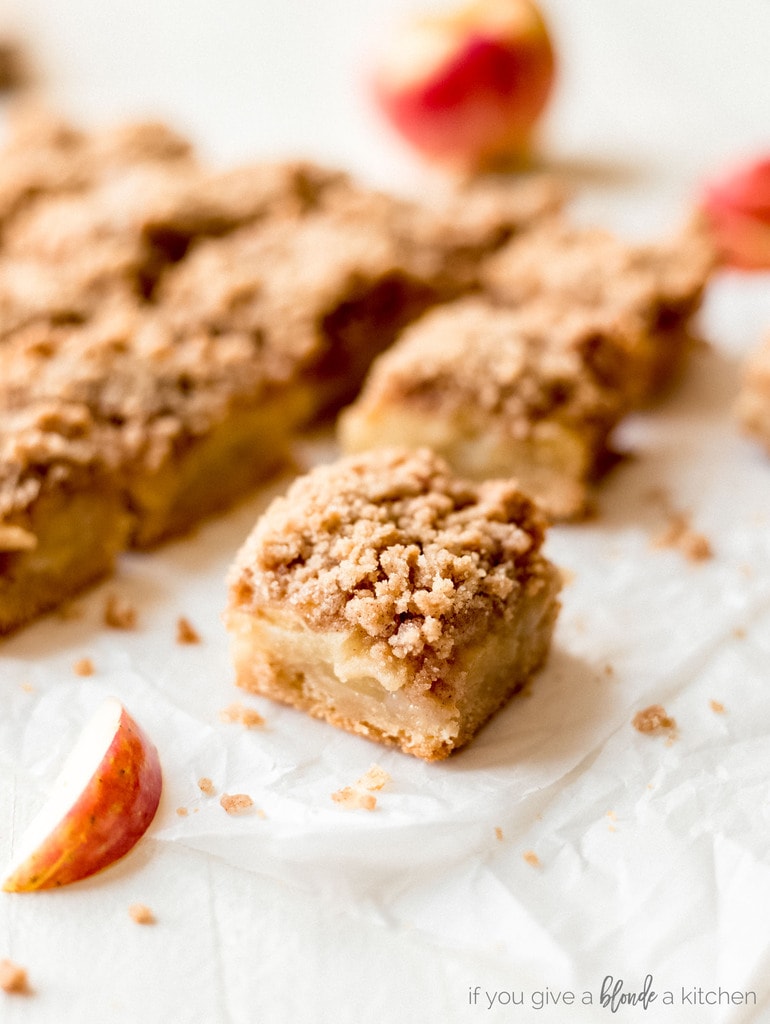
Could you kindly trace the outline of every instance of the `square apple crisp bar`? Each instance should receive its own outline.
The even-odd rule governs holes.
[[[608,436],[625,409],[615,382],[623,360],[622,343],[612,323],[581,311],[565,313],[558,307],[530,302],[519,311],[495,307],[482,297],[471,297],[434,309],[409,328],[395,345],[375,362],[361,395],[339,420],[343,449],[352,452],[393,445],[430,446],[461,475],[476,479],[513,476],[553,519],[573,518],[585,511],[591,482],[606,455]]]
[[[241,550],[229,575],[230,598],[225,620],[232,637],[238,685],[293,706],[347,730],[429,760],[442,759],[464,744],[545,661],[559,607],[560,572],[542,555],[543,522],[532,504],[511,481],[492,480],[474,484],[454,477],[446,463],[429,450],[387,449],[352,457],[310,471],[270,505]]]

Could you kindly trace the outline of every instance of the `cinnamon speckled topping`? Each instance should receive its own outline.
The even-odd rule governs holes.
[[[488,260],[482,274],[483,283],[492,295],[507,303],[519,303],[538,295],[546,295],[554,301],[591,306],[602,305],[619,313],[636,314],[650,327],[658,326],[656,321],[662,314],[667,327],[666,316],[684,318],[694,311],[714,262],[713,248],[701,232],[694,229],[683,233],[664,244],[635,245],[623,242],[610,233],[597,229],[575,227],[559,221],[551,221],[516,239]]]
[[[445,462],[426,449],[416,451],[378,450],[318,468],[293,483],[286,496],[273,502],[240,552],[231,576],[234,602],[245,609],[285,604],[313,629],[353,631],[366,641],[374,658],[409,660],[420,681],[428,686],[457,647],[486,634],[493,618],[512,616],[525,593],[534,593],[542,586],[547,564],[538,552],[543,538],[543,524],[534,507],[511,481],[463,482],[452,476]]]
[[[601,369],[616,358],[611,325],[579,310],[566,314],[548,304],[532,305],[522,312],[498,308],[482,298],[469,298],[436,308],[410,327],[396,344],[375,363],[361,399],[362,406],[405,402],[428,410],[441,407],[442,415],[467,413],[493,416],[505,423],[511,436],[526,437],[538,420],[552,415],[572,424],[615,423],[621,411],[617,392],[603,383]]]

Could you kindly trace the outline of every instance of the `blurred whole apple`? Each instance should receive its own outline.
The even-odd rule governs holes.
[[[399,29],[379,59],[373,78],[374,98],[387,119],[404,138],[428,160],[468,170],[525,162],[531,149],[533,131],[551,93],[555,72],[554,49],[543,17],[532,0],[476,0],[458,9],[416,18]]]
[[[701,202],[701,207],[724,264],[743,270],[770,270],[770,158],[763,158],[735,169],[707,186]]]

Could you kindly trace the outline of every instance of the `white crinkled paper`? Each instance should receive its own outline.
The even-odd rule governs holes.
[[[770,972],[770,569],[770,460],[739,434],[732,417],[740,357],[770,324],[768,279],[725,275],[713,288],[703,316],[704,332],[716,349],[698,349],[682,386],[657,408],[624,424],[620,440],[636,455],[614,471],[599,493],[600,516],[587,524],[552,529],[546,550],[569,576],[551,658],[528,695],[515,698],[464,752],[444,763],[426,765],[235,689],[222,618],[225,570],[269,495],[262,495],[179,543],[122,561],[118,577],[78,602],[78,619],[49,618],[3,643],[0,729],[0,855],[7,856],[88,715],[106,694],[118,695],[157,743],[165,771],[165,795],[150,835],[171,849],[186,847],[305,890],[341,909],[426,934],[434,944],[498,955],[521,985],[597,989],[604,975],[622,976],[638,988],[650,972],[658,989],[698,984],[753,991],[766,1002]],[[714,558],[696,563],[653,543],[667,525],[660,490],[712,543]],[[392,776],[373,812],[346,810],[331,800],[331,793],[356,781],[375,760]],[[139,629],[120,633],[101,625],[105,594],[115,590],[139,608]],[[636,710],[660,702],[677,721],[677,737],[642,735],[630,726]],[[220,722],[219,711],[237,700],[260,711],[267,723],[257,730]],[[260,813],[227,816],[217,798],[223,793],[249,793]],[[698,1020],[752,1021],[756,1009],[699,1010]],[[175,643],[176,619],[185,615],[203,637],[200,646]],[[78,679],[71,666],[84,655],[95,661],[96,675]],[[196,785],[202,775],[212,778],[218,796],[206,797]],[[566,1020],[597,1019],[575,1006]],[[697,1019],[659,1010],[659,1020]],[[539,867],[523,856],[534,851]]]

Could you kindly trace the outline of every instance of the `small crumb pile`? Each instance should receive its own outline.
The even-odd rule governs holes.
[[[251,797],[246,794],[228,794],[224,793],[220,799],[220,804],[227,813],[234,816],[245,813],[253,807],[253,801]]]
[[[533,867],[540,867],[541,865],[540,859],[534,851],[529,850],[523,854],[523,858],[527,864]]]
[[[147,906],[137,902],[129,907],[129,914],[131,918],[135,923],[143,925],[151,925],[156,923],[156,919],[151,909]]]
[[[30,992],[28,981],[27,970],[9,959],[0,959],[0,989],[5,992],[11,994],[26,994]]]
[[[85,657],[76,661],[73,666],[73,670],[75,674],[81,677],[87,677],[93,675],[95,671],[94,662],[89,658]]]
[[[215,788],[211,779],[207,777],[201,777],[198,781],[198,786],[202,793],[208,796],[211,796],[215,794]]]
[[[689,561],[698,562],[713,558],[713,550],[709,541],[704,535],[693,530],[690,525],[689,516],[679,512],[670,512],[668,523],[664,529],[653,541],[653,548],[669,548],[679,550]]]
[[[637,712],[632,721],[633,728],[642,733],[653,734],[666,731],[672,731],[676,729],[676,720],[668,716],[662,705],[654,704]]]
[[[176,642],[181,645],[191,645],[201,643],[201,637],[191,624],[188,619],[184,617],[180,617],[177,622],[177,627]]]
[[[377,764],[372,764],[365,774],[354,785],[345,787],[331,794],[332,800],[349,810],[361,809],[371,811],[376,808],[377,800],[373,793],[382,790],[390,778],[389,774]]]
[[[256,710],[247,707],[240,703],[234,703],[220,711],[220,721],[227,723],[236,723],[241,724],[248,729],[261,727],[265,724],[265,720]]]
[[[104,610],[104,624],[111,628],[123,630],[132,630],[136,628],[137,622],[137,611],[131,603],[112,592],[106,599]]]

